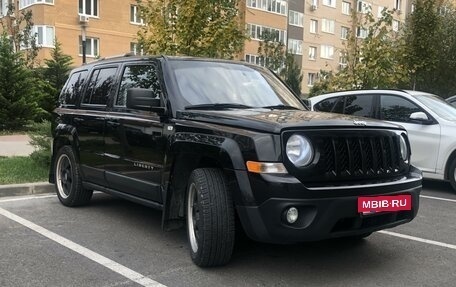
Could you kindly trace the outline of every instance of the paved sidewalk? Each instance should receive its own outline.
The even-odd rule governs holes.
[[[0,136],[0,156],[28,156],[34,151],[33,147],[29,143],[30,138],[26,135],[7,135],[5,136]]]

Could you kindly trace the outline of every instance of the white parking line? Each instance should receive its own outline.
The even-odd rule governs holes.
[[[143,286],[163,287],[167,287],[143,275],[120,264],[91,250],[63,237],[29,221],[10,212],[0,207],[0,214],[32,230],[77,253],[127,278]]]
[[[388,231],[383,230],[377,232],[380,233],[384,234],[401,238],[408,239],[414,241],[420,242],[432,245],[443,247],[451,249],[456,250],[456,245],[449,244],[441,242],[430,240],[412,236],[402,234]]]
[[[56,195],[54,194],[52,195],[42,195],[30,196],[26,196],[14,198],[0,199],[0,203],[7,202],[23,201],[26,200],[38,199],[47,198],[56,197]]]
[[[423,198],[424,198],[437,200],[451,202],[456,202],[456,200],[454,199],[450,199],[437,197],[422,195],[419,196]]]

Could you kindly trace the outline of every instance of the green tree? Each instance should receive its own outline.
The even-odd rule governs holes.
[[[280,40],[278,31],[265,30],[262,34],[260,44],[259,42],[258,54],[263,65],[269,69],[278,72],[280,76],[297,95],[301,95],[301,84],[303,77],[300,69],[295,60],[295,57],[290,53],[286,51],[286,47]]]
[[[290,53],[286,53],[285,60],[285,64],[283,69],[281,70],[280,75],[281,77],[294,92],[296,94],[300,96],[301,92],[301,85],[303,78],[303,76],[301,70],[296,62],[294,55]]]
[[[22,49],[22,57],[28,67],[33,67],[37,65],[36,60],[40,47],[38,47],[35,34],[33,31],[33,16],[32,11],[28,9],[24,9],[18,12],[14,3],[8,4],[6,16],[0,19],[1,31],[5,32],[9,37],[14,51],[19,52],[21,48],[26,47],[26,49]]]
[[[45,92],[44,97],[41,99],[40,104],[41,107],[48,112],[51,113],[57,105],[58,99],[59,94],[67,79],[73,63],[72,57],[63,53],[61,43],[56,40],[55,41],[54,47],[51,52],[51,59],[46,59],[44,60],[46,67],[40,69],[39,73],[43,82],[42,84],[42,88]]]
[[[26,61],[20,52],[15,52],[11,43],[7,35],[4,32],[0,37],[0,130],[15,130],[23,128],[28,122],[36,118],[42,111],[38,106],[37,101],[42,95],[36,79],[30,69],[27,68]]]
[[[285,45],[279,40],[279,31],[274,31],[264,30],[260,37],[262,41],[259,41],[258,54],[262,61],[264,66],[274,71],[279,71],[284,66],[286,49]]]
[[[354,30],[350,31],[350,35],[348,39],[345,43],[345,49],[340,52],[347,66],[334,73],[327,73],[315,84],[311,90],[310,95],[313,96],[319,93],[340,90],[358,89],[387,88],[397,88],[402,86],[409,80],[409,72],[403,63],[403,59],[405,52],[405,44],[398,31],[393,31],[392,27],[393,15],[394,11],[385,9],[382,13],[382,17],[376,21],[371,12],[363,14],[354,12],[352,16],[353,27],[357,27],[358,33],[365,31],[365,38],[360,39]]]
[[[138,0],[140,13],[146,24],[138,33],[139,43],[148,54],[156,54],[199,56],[230,59],[242,51],[246,37],[245,30],[240,21],[240,14],[238,10],[239,0]]]
[[[411,73],[409,88],[431,92],[444,96],[454,95],[456,88],[456,75],[447,71],[453,71],[456,67],[456,37],[454,31],[456,27],[456,13],[450,2],[440,0],[417,0],[415,4],[415,10],[408,18],[406,23],[404,36],[407,49],[406,51],[405,64]]]

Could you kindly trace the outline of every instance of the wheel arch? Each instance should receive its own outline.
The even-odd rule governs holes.
[[[62,147],[67,145],[72,147],[75,157],[76,162],[79,164],[79,156],[78,141],[76,135],[75,137],[76,132],[75,128],[70,126],[62,125],[58,125],[54,132],[54,136],[52,144],[52,149],[50,169],[49,176],[49,183],[55,183],[54,165],[55,161],[55,157],[57,153]]]
[[[453,161],[456,160],[456,149],[452,151],[452,152],[448,158],[445,165],[444,178],[445,180],[449,180],[450,178],[450,168]]]
[[[170,165],[167,187],[164,192],[164,197],[162,226],[164,230],[171,230],[179,228],[183,226],[185,196],[187,188],[188,181],[192,171],[198,168],[217,168],[223,170],[226,177],[228,186],[231,193],[235,185],[231,184],[236,181],[233,171],[235,169],[245,169],[241,153],[236,143],[230,139],[226,139],[225,144],[219,145],[212,145],[200,142],[176,142],[171,145],[170,154],[172,159]],[[231,143],[226,143],[226,141],[231,141]],[[233,196],[233,199],[237,197]]]

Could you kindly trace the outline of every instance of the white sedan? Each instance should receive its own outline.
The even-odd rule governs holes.
[[[408,131],[412,154],[412,164],[422,170],[424,178],[449,181],[456,192],[456,109],[436,95],[417,91],[395,90],[357,90],[332,93],[313,97],[309,99],[312,110],[345,114],[374,118],[391,122],[401,125]]]

